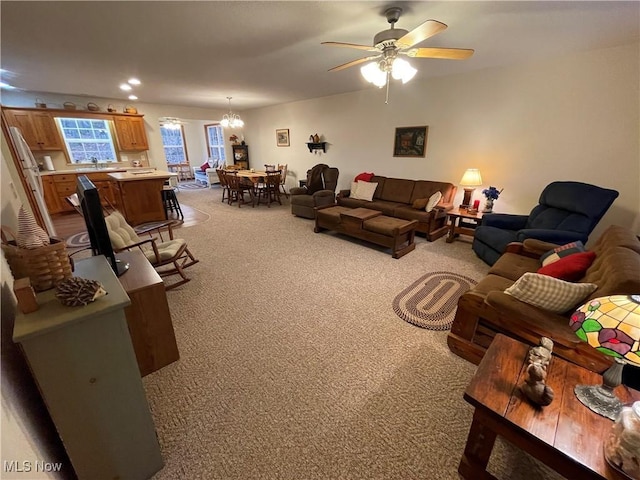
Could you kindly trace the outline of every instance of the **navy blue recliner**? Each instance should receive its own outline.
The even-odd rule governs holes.
[[[567,181],[558,181],[550,183],[541,193],[538,205],[528,215],[496,214],[487,214],[482,217],[481,225],[476,228],[472,248],[477,255],[489,265],[493,265],[503,253],[510,242],[521,242],[528,238],[533,238],[561,245],[570,242],[579,240],[586,244],[589,235],[620,193],[617,191],[579,182]]]

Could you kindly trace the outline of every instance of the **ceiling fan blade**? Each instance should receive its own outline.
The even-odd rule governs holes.
[[[396,45],[401,48],[408,48],[421,42],[433,36],[447,28],[447,25],[435,20],[428,20],[412,30],[396,41]]]
[[[332,68],[327,71],[337,71],[351,67],[368,61],[379,57],[379,55],[373,55],[375,56],[371,56],[355,60]]]
[[[416,48],[403,52],[410,57],[423,58],[453,59],[459,60],[468,58],[472,56],[475,50],[471,49],[444,48]]]
[[[363,45],[349,43],[335,42],[321,42],[322,45],[325,45],[339,47],[353,48],[362,50],[371,51],[379,51],[375,47]]]

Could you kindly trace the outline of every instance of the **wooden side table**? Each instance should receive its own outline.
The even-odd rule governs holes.
[[[476,213],[469,213],[468,210],[462,208],[458,208],[447,212],[447,220],[449,224],[449,229],[446,241],[448,243],[452,243],[459,234],[474,236],[476,226],[480,225],[483,213],[479,211]]]
[[[555,398],[551,404],[542,408],[533,406],[518,388],[523,382],[529,346],[498,333],[488,349],[464,395],[465,400],[475,407],[473,420],[458,471],[464,479],[496,479],[485,470],[498,434],[514,445],[538,459],[568,479],[596,479],[623,480],[623,476],[607,464],[604,457],[603,444],[613,424],[610,420],[591,411],[576,398],[573,387],[578,384],[598,384],[603,381],[600,375],[554,356],[548,367],[547,384],[554,390]],[[624,386],[620,386],[615,389],[616,396],[625,404],[640,400],[640,392]]]

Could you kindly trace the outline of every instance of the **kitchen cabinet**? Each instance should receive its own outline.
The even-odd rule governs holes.
[[[148,150],[148,143],[144,123],[143,116],[130,116],[124,117],[118,116],[114,118],[116,134],[119,148],[122,151],[135,151]]]
[[[249,169],[249,162],[248,145],[232,145],[233,156],[234,164],[239,166],[245,170]]]
[[[57,128],[53,117],[50,112],[33,110],[4,109],[5,117],[9,126],[14,126],[20,129],[24,138],[32,151],[50,151],[63,150],[63,143]]]
[[[42,176],[45,203],[50,214],[54,214],[66,212],[73,212],[74,208],[66,201],[66,197],[76,193],[78,175],[86,175],[98,189],[102,204],[104,207],[116,206],[116,199],[115,186],[112,180],[106,172],[97,172],[93,173],[87,172],[78,173],[72,172],[67,173],[58,173]]]
[[[52,176],[43,176],[42,179],[43,188],[43,192],[45,203],[50,214],[58,213],[62,211],[59,202],[54,180]]]
[[[104,256],[96,256],[76,262],[76,275],[98,281],[103,285],[108,294],[85,306],[69,307],[63,305],[56,299],[54,288],[37,294],[38,311],[27,314],[17,313],[14,324],[13,341],[19,343],[33,377],[78,478],[82,480],[111,480],[116,479],[145,480],[152,477],[164,465],[153,420],[143,386],[124,311],[132,303]]]

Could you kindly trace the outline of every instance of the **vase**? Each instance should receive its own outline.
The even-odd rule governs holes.
[[[487,198],[485,204],[483,211],[483,213],[490,213],[492,212],[494,200]]]

